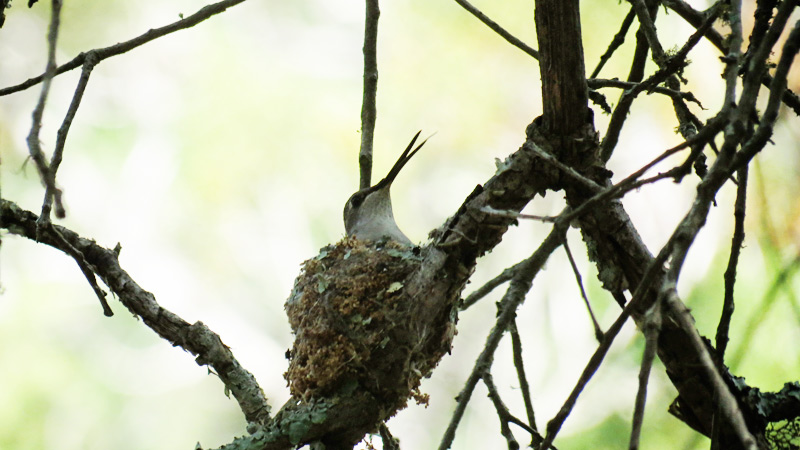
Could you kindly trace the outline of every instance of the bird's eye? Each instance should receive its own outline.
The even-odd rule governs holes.
[[[356,208],[360,207],[364,200],[365,196],[359,193],[353,195],[350,199],[348,203],[350,204],[352,208]]]

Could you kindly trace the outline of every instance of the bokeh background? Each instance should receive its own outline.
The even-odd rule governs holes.
[[[282,308],[301,263],[343,236],[341,207],[357,186],[364,2],[251,0],[196,26],[103,62],[96,68],[70,133],[58,178],[69,213],[61,223],[109,248],[121,243],[121,265],[164,306],[190,322],[201,320],[216,332],[260,382],[276,411],[287,398],[284,352],[293,341]],[[106,318],[73,260],[56,251],[6,233],[0,255],[0,449],[142,449],[216,447],[246,432],[242,415],[217,378],[157,336],[113,300],[114,318]],[[495,172],[495,163],[522,145],[525,126],[541,112],[538,63],[501,39],[451,1],[383,1],[380,27],[378,116],[374,179],[382,177],[416,130],[435,134],[395,183],[393,203],[399,226],[419,243],[457,209],[466,195]],[[769,146],[752,167],[746,242],[742,255],[729,351],[734,372],[761,389],[775,390],[800,376],[797,344],[800,340],[800,280],[793,275],[799,250],[800,120],[785,113]],[[518,315],[538,424],[541,430],[562,404],[596,345],[567,257],[560,251],[551,258]],[[622,449],[627,443],[643,340],[629,323],[555,442],[561,448]],[[500,289],[462,315],[453,351],[421,388],[432,396],[429,407],[410,406],[388,422],[405,449],[436,447],[465,380],[492,324]],[[58,59],[62,64],[82,51],[118,43],[197,11],[200,1],[138,2],[83,0],[64,4]],[[702,333],[713,337],[721,306],[722,282],[732,229],[733,188],[725,186],[690,254],[679,291],[692,310]],[[0,154],[3,197],[38,212],[44,192],[24,147],[39,86],[0,99]],[[0,87],[10,86],[42,72],[45,65],[48,1],[28,9],[17,0],[0,32]],[[635,105],[610,166],[618,180],[679,141],[669,102],[652,94]],[[689,176],[681,186],[667,181],[629,194],[623,201],[651,251],[657,251],[690,205],[697,180]],[[675,393],[659,364],[653,373],[642,442],[643,448],[707,448],[708,443],[665,412]],[[523,220],[480,265],[465,294],[531,253],[548,231],[548,226]],[[617,2],[585,0],[583,6],[587,68],[590,72],[615,33],[628,7]],[[454,449],[503,448],[498,420],[480,385],[458,431]],[[721,67],[716,50],[704,42],[692,54],[686,78],[707,109],[714,112],[721,103]],[[478,2],[483,11],[531,45],[536,46],[531,1]],[[45,115],[41,142],[50,152],[79,75],[74,71],[55,78]],[[599,287],[575,229],[569,237],[594,308],[606,328],[620,309]],[[519,418],[525,416],[506,338],[497,353],[492,371],[506,403]],[[692,31],[674,13],[657,22],[665,48],[681,45]],[[625,78],[633,34],[600,76]],[[532,201],[526,213],[555,215],[564,204],[559,193]],[[789,271],[786,282],[770,290],[782,269]],[[595,107],[598,130],[609,120]],[[620,93],[606,89],[609,101],[615,102]]]

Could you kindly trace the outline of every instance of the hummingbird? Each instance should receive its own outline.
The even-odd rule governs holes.
[[[427,141],[427,138],[414,148],[415,143],[422,131],[418,131],[387,175],[375,185],[358,191],[351,196],[346,202],[343,213],[346,232],[347,236],[359,239],[376,241],[383,239],[388,239],[407,246],[413,246],[412,241],[400,230],[395,221],[393,213],[390,195],[390,186],[401,170],[410,159]]]

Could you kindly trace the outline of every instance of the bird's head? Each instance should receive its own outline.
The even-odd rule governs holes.
[[[375,185],[358,191],[349,198],[344,207],[344,221],[347,236],[365,240],[372,240],[389,239],[405,245],[414,245],[397,226],[393,214],[390,193],[391,184],[405,165],[411,158],[425,143],[427,139],[415,147],[413,146],[421,133],[417,133],[386,176]]]

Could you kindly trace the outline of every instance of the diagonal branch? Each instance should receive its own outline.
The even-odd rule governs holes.
[[[89,80],[92,71],[96,63],[96,59],[93,53],[89,52],[83,65],[80,78],[67,112],[58,131],[57,131],[55,148],[50,163],[50,168],[51,174],[54,180],[62,160],[64,149],[68,132],[76,114]],[[57,189],[52,194],[48,191],[45,196],[41,216],[48,217],[54,199],[55,201],[56,211],[55,213],[57,218],[64,218],[66,214],[60,200],[61,192]]]
[[[540,448],[547,448],[553,441],[577,402],[578,398],[585,387],[594,375],[608,352],[614,340],[628,319],[646,300],[646,295],[650,284],[657,279],[660,270],[668,255],[666,247],[650,263],[644,273],[641,281],[637,286],[630,301],[629,300],[616,320],[603,335],[603,340],[590,358],[576,385],[557,414],[548,422],[546,436]]]
[[[207,5],[191,15],[163,27],[152,29],[137,37],[114,45],[81,53],[68,62],[56,68],[54,74],[58,75],[82,66],[85,62],[89,53],[94,52],[98,63],[110,57],[125,53],[148,42],[174,32],[192,27],[215,15],[223,12],[229,8],[245,1],[246,0],[223,0],[216,3]],[[0,96],[6,95],[24,90],[42,82],[46,77],[45,73],[15,85],[0,89]]]
[[[483,23],[511,44],[537,60],[539,59],[539,52],[532,48],[503,28],[466,0],[455,0],[457,3]]]
[[[618,32],[614,37],[605,53],[600,58],[598,63],[589,78],[593,79],[597,77],[607,61],[608,61],[616,50],[618,48],[624,43],[625,37],[632,23],[635,16],[635,12],[633,7],[626,16],[623,21]]]
[[[63,241],[48,231],[37,236],[37,216],[33,213],[22,209],[12,202],[3,199],[0,205],[0,225],[12,233],[44,244],[70,254],[68,245],[82,252],[88,265],[118,297],[122,304],[162,338],[194,355],[198,364],[210,366],[237,400],[248,422],[262,423],[268,421],[270,408],[262,391],[252,374],[242,367],[218,336],[201,322],[191,324],[158,304],[154,296],[140,287],[119,264],[117,253],[80,236],[67,228],[56,225],[50,225],[62,237]]]
[[[524,300],[527,293],[531,286],[533,279],[542,267],[552,252],[562,243],[566,231],[565,222],[555,225],[551,232],[529,259],[524,262],[516,271],[510,286],[500,303],[499,307],[500,311],[495,325],[489,335],[483,350],[476,360],[472,371],[464,387],[457,397],[458,403],[438,449],[443,450],[449,449],[454,439],[456,430],[469,402],[473,391],[483,373],[488,370],[495,352],[503,335],[515,318],[517,309]]]
[[[516,321],[512,321],[509,330],[512,340],[513,361],[517,373],[517,377],[520,384],[520,388],[525,406],[529,427],[533,430],[532,437],[532,445],[538,445],[542,439],[538,432],[534,413],[529,384],[526,377],[522,355],[522,345],[516,323]]]

